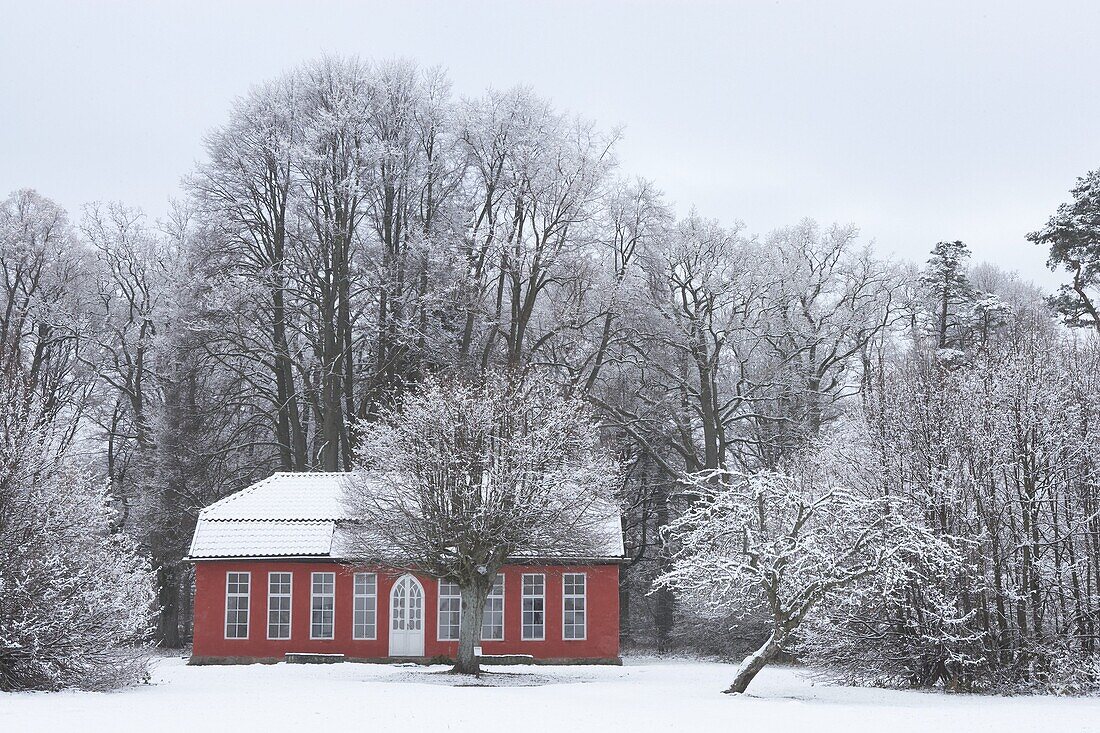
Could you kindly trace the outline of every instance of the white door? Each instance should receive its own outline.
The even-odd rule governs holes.
[[[419,657],[424,655],[424,591],[419,582],[412,575],[403,575],[394,585],[391,591],[390,612],[389,655],[399,657]]]

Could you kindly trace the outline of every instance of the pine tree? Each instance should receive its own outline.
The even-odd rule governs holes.
[[[1070,326],[1095,328],[1100,334],[1100,168],[1080,177],[1071,192],[1073,200],[1060,205],[1045,227],[1028,235],[1028,239],[1034,243],[1049,246],[1048,266],[1053,270],[1062,269],[1070,273],[1072,279],[1069,284],[1063,284],[1056,295],[1051,298],[1051,303],[1063,316]]]

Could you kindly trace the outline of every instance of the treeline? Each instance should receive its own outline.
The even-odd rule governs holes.
[[[1034,687],[1061,692],[1095,689],[1100,683],[1097,649],[1100,593],[1100,433],[1100,346],[1091,331],[1071,332],[1060,326],[1052,309],[1025,286],[988,268],[966,269],[963,248],[958,244],[939,244],[920,281],[936,306],[933,330],[898,352],[880,355],[868,374],[859,415],[860,434],[847,447],[849,481],[876,495],[902,499],[912,510],[912,518],[950,547],[946,558],[913,557],[909,576],[872,583],[840,600],[810,642],[812,656],[854,681],[974,690]]]
[[[993,267],[969,267],[964,245],[943,242],[922,269],[877,257],[852,226],[823,227],[807,220],[759,237],[692,213],[678,220],[654,183],[622,173],[616,161],[617,134],[557,110],[525,88],[458,100],[443,73],[403,63],[325,57],[253,88],[206,139],[204,161],[184,180],[184,195],[162,222],[119,204],[89,206],[74,224],[58,206],[33,191],[14,192],[0,207],[3,287],[0,328],[5,372],[106,476],[115,531],[134,538],[156,568],[160,609],[156,639],[169,648],[187,643],[191,581],[183,559],[199,508],[275,470],[347,470],[359,430],[434,374],[542,373],[593,403],[628,472],[623,498],[629,559],[622,591],[625,642],[664,650],[702,642],[698,621],[665,590],[651,592],[650,581],[669,566],[661,531],[682,509],[683,477],[708,471],[778,469],[844,420],[871,425],[876,454],[892,460],[877,486],[929,496],[928,521],[985,564],[980,587],[956,577],[942,586],[983,636],[978,646],[1011,657],[1035,634],[1081,646],[1094,632],[1098,598],[1091,478],[1083,478],[1088,442],[1078,442],[1073,471],[1069,455],[1029,490],[1003,460],[1047,444],[973,439],[972,454],[948,428],[977,430],[980,371],[1016,368],[1036,386],[1084,404],[1097,397],[1087,364],[1094,345],[1066,331],[1038,291]],[[1000,436],[1011,433],[1001,396],[983,393]],[[1076,422],[1065,436],[1094,428],[1082,411],[1046,415]],[[921,598],[906,598],[891,613],[924,612]],[[1028,352],[1059,365],[1026,365]],[[953,411],[955,423],[940,422],[933,410]]]

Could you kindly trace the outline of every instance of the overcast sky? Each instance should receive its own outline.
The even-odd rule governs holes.
[[[202,134],[225,119],[232,99],[250,86],[323,52],[407,58],[448,68],[457,94],[474,96],[486,88],[528,84],[560,107],[626,130],[620,153],[622,171],[654,179],[683,213],[694,204],[701,213],[762,233],[809,216],[824,222],[855,222],[882,250],[922,262],[937,239],[964,239],[979,259],[995,261],[1049,286],[1044,253],[1023,238],[1043,224],[1078,176],[1100,165],[1100,2],[788,2],[688,3],[362,2],[19,2],[0,0],[0,196],[19,187],[34,187],[75,212],[91,200],[121,200],[159,216],[202,154]]]

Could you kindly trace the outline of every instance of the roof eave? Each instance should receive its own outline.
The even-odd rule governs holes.
[[[294,555],[243,555],[203,556],[197,557],[189,555],[184,557],[182,561],[192,563],[208,561],[260,561],[303,560],[326,561],[341,563],[360,563],[386,565],[380,562],[323,554],[296,554]],[[580,556],[540,557],[515,557],[505,562],[505,565],[621,565],[628,563],[628,558],[623,556],[585,557]]]
[[[208,561],[253,561],[258,560],[267,561],[290,560],[337,560],[328,554],[295,554],[293,555],[239,555],[195,556],[189,555],[182,558],[182,562],[188,562],[192,563]]]

